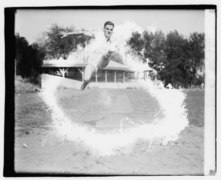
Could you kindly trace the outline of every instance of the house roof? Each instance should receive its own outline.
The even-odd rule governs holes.
[[[86,65],[86,63],[82,61],[70,60],[44,60],[43,63],[42,67],[45,68],[56,67],[60,68],[79,67],[85,67]],[[110,61],[110,62],[107,67],[103,68],[109,70],[114,70],[129,71],[133,72],[129,66],[118,63],[114,61]],[[143,66],[142,70],[144,71],[148,71],[152,70],[152,68]]]
[[[85,67],[86,65],[87,64],[82,61],[65,60],[44,60],[43,63],[42,67],[44,68],[53,67],[57,67],[61,68],[61,67],[65,68],[72,67]],[[110,61],[110,62],[107,67],[106,67],[103,69],[114,70],[131,71],[133,70],[131,70],[125,65],[123,65],[113,61]]]
[[[66,67],[64,68],[69,67],[83,67],[86,65],[82,62],[80,62],[69,60],[44,60],[43,63],[42,67]]]

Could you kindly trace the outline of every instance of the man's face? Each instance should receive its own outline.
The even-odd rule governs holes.
[[[114,27],[111,25],[106,25],[104,28],[104,34],[107,39],[109,39],[112,35]]]

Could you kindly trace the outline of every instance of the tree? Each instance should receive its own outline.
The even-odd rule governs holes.
[[[16,34],[15,39],[16,37],[16,75],[20,75],[24,78],[29,78],[30,81],[36,83],[37,83],[38,79],[37,80],[39,73],[40,75],[42,63],[44,56],[45,55],[43,51],[41,51],[37,44],[35,44],[29,45],[28,41],[23,37],[20,37],[19,34]]]
[[[202,71],[201,72],[204,71],[204,67],[205,63],[204,64],[205,56],[205,52],[204,54],[205,48],[205,40],[204,33],[192,33],[189,38],[188,42],[189,50],[188,54],[189,56],[188,66],[190,67],[189,70],[190,75],[191,73],[191,78],[192,82],[198,84],[199,82],[204,83],[204,79],[202,76],[198,76],[198,71]],[[204,72],[203,72],[203,76],[204,76]]]
[[[44,36],[40,38],[42,39],[39,39],[38,43],[41,47],[45,49],[47,59],[59,59],[61,56],[63,59],[67,59],[69,54],[73,51],[75,51],[76,50],[78,45],[85,46],[85,42],[90,40],[86,37],[80,36],[78,37],[68,36],[64,38],[61,38],[62,35],[61,32],[71,32],[75,31],[75,28],[74,27],[68,28],[69,27],[65,28],[61,27],[56,24],[53,24],[49,29],[49,30],[42,35]]]
[[[148,58],[150,62],[149,61],[149,65],[153,68],[159,73],[164,67],[165,62],[166,58],[165,51],[165,43],[166,41],[165,36],[162,31],[157,31],[154,33],[145,33],[144,35],[145,47],[144,52],[145,58]]]
[[[138,54],[136,55],[141,55],[142,53],[142,52],[144,45],[144,41],[140,33],[136,32],[134,32],[131,37],[127,43],[133,51],[133,53]]]
[[[176,31],[170,32],[165,36],[163,32],[157,30],[154,34],[145,30],[142,35],[138,33],[133,33],[131,38],[129,39],[128,44],[136,55],[139,55],[143,57],[143,59],[149,59],[149,66],[156,70],[158,74],[157,78],[165,82],[165,86],[170,83],[175,87],[192,87],[192,85],[201,86],[204,81],[204,47],[205,49],[204,34],[202,33],[194,33],[190,34],[189,38],[185,38],[180,34]]]
[[[186,39],[176,31],[172,32],[171,32],[166,36],[165,51],[166,59],[165,63],[165,67],[161,73],[161,78],[165,81],[165,85],[169,84],[170,82],[173,86],[177,87],[178,86],[182,86],[186,87],[188,79],[188,77],[186,73],[185,66],[187,59],[187,53],[186,55],[187,50],[186,48],[188,43]]]
[[[24,37],[20,37],[19,34],[16,34],[15,38],[16,40],[15,44],[16,48],[16,75],[20,75],[25,76],[25,71],[26,67],[25,67],[27,63],[25,61],[27,60],[26,55],[28,51],[28,47],[29,45],[27,41]]]
[[[142,35],[136,32],[131,35],[133,36],[129,39],[128,43],[130,47],[136,55],[138,55],[142,58],[145,63],[148,58],[149,60],[149,65],[159,73],[164,67],[164,65],[166,58],[164,50],[165,48],[165,36],[162,31],[158,31],[154,33],[148,32],[149,31],[144,31]],[[160,77],[157,78],[161,79]]]
[[[145,58],[147,58],[151,59],[152,55],[152,49],[153,51],[152,44],[154,37],[153,33],[147,32],[149,31],[144,31],[143,34],[144,48],[143,52],[145,53],[143,53]]]

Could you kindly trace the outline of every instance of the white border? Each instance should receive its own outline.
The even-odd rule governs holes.
[[[215,10],[206,10],[205,13],[205,70],[206,74],[205,81],[205,114],[204,121],[205,119],[204,128],[204,171],[205,175],[210,175],[210,171],[215,171]]]
[[[1,121],[0,130],[1,134],[0,143],[0,147],[2,147],[0,151],[0,157],[1,161],[0,166],[1,172],[3,172],[3,154],[4,122],[4,100],[5,94],[4,87],[5,89],[4,78],[5,78],[4,73],[4,65],[5,67],[4,61],[5,57],[4,50],[4,7],[32,7],[39,6],[37,7],[50,6],[69,6],[92,5],[137,5],[141,4],[146,5],[196,5],[214,4],[217,5],[217,51],[221,50],[220,39],[220,14],[221,6],[219,0],[187,0],[183,1],[171,0],[138,0],[134,1],[124,0],[88,0],[84,1],[80,0],[53,0],[55,1],[47,0],[6,0],[0,0],[0,20],[1,24],[0,35],[0,47],[1,45],[0,54],[0,87],[1,91],[0,96],[1,101],[0,102],[0,117]],[[220,158],[219,152],[221,151],[220,145],[219,140],[220,142],[220,131],[218,127],[221,125],[219,121],[220,119],[220,115],[219,111],[220,107],[220,93],[219,95],[220,89],[220,75],[221,77],[220,70],[220,52],[217,55],[217,135],[218,139],[217,140],[218,144],[217,149],[217,169],[216,178],[221,176]],[[130,177],[119,177],[119,179],[148,179],[149,177],[134,177],[136,178]],[[178,177],[154,177],[156,179],[173,179]],[[194,177],[194,179],[198,179],[203,177]],[[179,177],[182,179],[187,177]],[[113,179],[118,179],[117,177]],[[109,177],[105,179],[110,179]],[[25,178],[28,179],[30,178]]]
[[[135,0],[137,1],[129,0],[84,0],[86,1],[78,0],[56,0],[52,1],[48,0],[37,0],[39,1],[33,0],[18,0],[20,1],[12,0],[1,0],[0,5],[4,5],[6,7],[23,7],[32,6],[30,7],[39,6],[68,6],[93,5],[198,5],[203,4],[201,5],[210,4],[218,4],[219,0],[184,0],[180,1],[174,0]]]

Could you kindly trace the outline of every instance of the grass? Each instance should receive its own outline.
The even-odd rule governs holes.
[[[158,104],[155,98],[154,98],[149,94],[142,90],[126,89],[110,89],[92,88],[82,92],[78,90],[68,89],[64,89],[57,92],[55,96],[57,97],[58,103],[61,108],[70,119],[78,121],[87,122],[94,120],[95,121],[101,119],[104,121],[112,118],[112,121],[118,121],[123,118],[127,117],[132,120],[136,122],[139,120],[150,123],[154,118],[155,114],[160,114]]]
[[[186,96],[185,102],[185,106],[187,110],[189,123],[190,125],[194,125],[199,127],[204,126],[204,90],[200,90],[188,89],[190,90],[185,90]]]
[[[106,114],[111,109],[105,109],[101,104],[97,103],[100,97],[98,94],[102,90],[92,88],[91,90],[88,90],[83,93],[80,91],[67,88],[68,89],[61,90],[57,93],[58,101],[60,106],[68,116],[68,114],[73,118],[77,118],[80,120],[86,118],[90,118],[99,119],[106,118],[103,116],[110,116],[109,119],[112,118],[119,119],[126,115],[130,118],[136,119],[137,118],[143,119],[146,118],[147,122],[151,122],[150,120],[159,110],[157,107],[157,102],[151,96],[144,92],[132,89],[118,90],[108,90],[112,98],[118,98],[117,95],[121,96],[126,95],[128,98],[132,107],[133,111],[130,112],[122,106],[112,108],[112,114]],[[20,134],[27,134],[31,132],[35,128],[45,128],[51,121],[50,112],[44,101],[38,96],[38,93],[32,93],[39,91],[39,87],[23,80],[19,76],[16,80],[15,112],[16,128]],[[200,127],[204,126],[204,90],[196,90],[190,89],[184,91],[186,98],[184,103],[187,110],[187,114],[190,125]],[[89,116],[84,116],[85,108],[92,112],[87,115]],[[96,92],[91,92],[97,96],[91,97],[89,91],[94,91]],[[125,112],[121,113],[117,108],[121,109]],[[90,97],[88,99],[84,97]],[[116,107],[118,105],[115,103]]]
[[[149,146],[141,141],[129,155],[124,154],[108,157],[95,157],[85,152],[89,152],[87,148],[73,142],[59,140],[54,137],[54,132],[48,130],[52,121],[50,111],[43,100],[39,96],[39,92],[33,93],[32,89],[28,89],[22,93],[16,93],[15,96],[15,157],[15,167],[23,172],[25,170],[33,172],[52,172],[78,172],[92,173],[101,172],[117,173],[128,172],[132,172],[137,171],[133,174],[171,174],[177,175],[188,174],[203,174],[204,155],[203,150],[204,143],[203,139],[204,111],[204,90],[183,90],[186,95],[185,104],[187,111],[190,126],[180,133],[180,139],[166,146],[157,145],[155,146]],[[153,116],[158,110],[156,100],[147,93],[133,89],[128,89],[114,90],[112,89],[106,90],[98,88],[92,88],[83,92],[81,91],[68,88],[64,89],[60,88],[55,96],[66,114],[70,112],[72,119],[75,113],[81,116],[80,111],[76,111],[76,107],[78,103],[82,103],[80,107],[82,108],[82,112],[86,109],[91,109],[92,104],[97,106],[96,110],[101,108],[110,119],[110,124],[112,124],[117,115],[118,121],[121,109],[125,111],[121,116],[130,115],[134,117],[140,117],[142,113],[144,118]],[[101,97],[98,92],[108,92],[111,97],[117,99],[118,94],[125,102],[121,103],[115,100],[116,106],[108,116],[106,109],[97,102]],[[99,116],[100,114],[94,109],[88,117],[91,118],[93,114]],[[93,102],[83,103],[81,102],[89,100],[86,97],[92,98]],[[127,96],[130,102],[130,106],[128,106],[128,101],[124,98]],[[127,109],[132,106],[133,113]],[[24,142],[28,146],[24,148]],[[96,97],[91,95],[96,93]],[[103,119],[99,122],[103,123]],[[150,147],[154,148],[148,150]],[[100,165],[95,162],[101,163]]]
[[[43,128],[47,128],[48,125],[51,121],[50,112],[48,108],[41,98],[38,95],[38,93],[27,93],[25,94],[19,94],[15,96],[15,126],[17,135],[28,134],[32,132],[35,128],[39,128],[39,129]]]
[[[15,79],[15,93],[19,94],[24,93],[34,92],[38,92],[40,89],[40,87],[39,86],[32,83],[29,83],[31,82],[27,79],[25,79],[20,76],[16,76]]]

